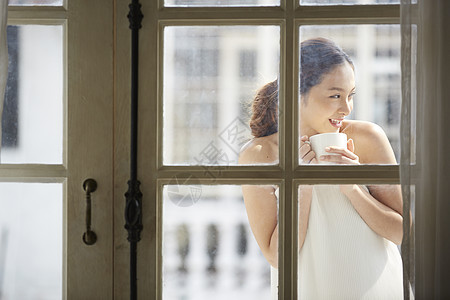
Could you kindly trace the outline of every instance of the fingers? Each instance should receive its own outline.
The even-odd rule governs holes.
[[[349,158],[354,160],[359,159],[357,155],[349,150],[350,149],[346,149],[332,146],[330,147],[325,148],[325,151],[332,153],[341,154],[341,155]]]
[[[311,164],[316,164],[318,163],[316,157],[316,155],[314,151],[313,152],[311,146],[309,143],[309,137],[307,136],[302,136],[300,140],[301,140],[301,145],[300,149],[299,154],[302,160],[302,163]]]
[[[323,155],[319,157],[319,160],[322,161],[340,164],[353,164],[357,165],[361,163],[359,163],[359,158],[355,159],[352,159],[348,157],[341,155]]]
[[[311,148],[310,144],[304,143],[303,144],[300,148],[300,153],[299,153],[302,158],[309,152],[313,149]]]
[[[304,163],[311,163],[312,160],[315,159],[315,152],[311,151],[309,152],[303,157],[302,158]]]
[[[354,142],[351,138],[347,142],[347,149],[339,147],[331,146],[326,148],[325,151],[332,153],[339,154],[337,155],[323,155],[319,158],[320,160],[334,163],[343,164],[360,164],[359,162],[359,158],[354,152],[355,147],[354,146]]]

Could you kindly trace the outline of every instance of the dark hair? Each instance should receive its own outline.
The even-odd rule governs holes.
[[[252,113],[250,122],[250,126],[252,133],[253,137],[261,137],[270,135],[276,133],[278,130],[278,83],[276,79],[261,88],[256,94],[253,100],[252,105]]]
[[[300,94],[305,97],[313,86],[320,84],[324,75],[332,71],[337,66],[347,62],[354,68],[353,62],[347,54],[337,45],[333,41],[323,38],[314,38],[302,42],[300,46]],[[253,137],[261,137],[273,134],[278,131],[278,81],[276,80],[262,87],[257,93],[253,100],[252,107],[252,114],[250,122]]]
[[[300,95],[306,95],[313,86],[320,84],[324,75],[332,71],[333,68],[346,62],[346,61],[354,68],[353,62],[347,54],[337,45],[331,40],[323,38],[308,39],[301,43],[300,56],[301,60],[300,65]]]

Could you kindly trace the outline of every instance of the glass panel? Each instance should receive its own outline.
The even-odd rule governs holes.
[[[9,0],[9,5],[12,6],[59,6],[63,5],[63,0]]]
[[[164,187],[163,226],[163,300],[176,299],[194,300],[209,299],[271,299],[271,266],[263,254],[252,232],[258,232],[260,244],[268,244],[273,231],[278,237],[277,216],[277,202],[275,186],[216,186],[194,185],[169,185]],[[261,223],[260,213],[264,209],[272,214],[264,216],[264,224]],[[265,252],[270,257],[278,257],[276,255]],[[255,198],[256,193],[260,193],[258,198]],[[243,192],[246,198],[243,202]]]
[[[353,141],[354,151],[362,164],[394,164],[399,161],[400,147],[401,78],[400,69],[400,25],[351,25],[349,26],[302,26],[300,32],[302,58],[300,80],[300,125],[301,135],[310,137],[319,133],[338,132],[344,133]],[[300,162],[312,162],[307,144],[300,152]],[[353,156],[346,154],[347,158],[336,160],[337,156],[327,162],[350,163],[358,163]],[[314,150],[319,147],[311,140]],[[339,146],[336,144],[328,144],[323,146]],[[332,44],[337,44],[343,51]],[[322,41],[317,37],[328,39]],[[327,138],[326,143],[332,142]],[[348,62],[352,61],[353,66]]]
[[[410,190],[410,215],[411,221],[409,239],[409,243],[402,243],[402,253],[404,258],[408,260],[408,268],[407,273],[409,277],[410,299],[414,299],[415,291],[415,243],[415,235],[416,213],[415,215],[416,207],[416,189],[414,185],[411,185]],[[403,251],[404,249],[407,251]]]
[[[403,299],[403,271],[400,247],[403,231],[402,217],[398,212],[402,210],[402,199],[399,185],[300,185],[299,190],[299,232],[298,283],[299,299]]]
[[[165,0],[165,6],[170,6],[193,7],[223,7],[244,6],[276,6],[280,5],[280,0]]]
[[[279,59],[280,37],[279,27],[275,26],[182,26],[178,27],[166,27],[164,34],[164,99],[163,164],[220,165],[224,166],[237,163],[239,152],[243,145],[253,137],[249,126],[251,102],[256,91],[264,84],[277,78],[279,69]],[[274,91],[274,100],[278,100],[276,87]],[[277,118],[276,111],[273,116]]]
[[[372,4],[370,5],[379,4],[400,4],[400,0],[300,0],[300,4],[303,5],[335,5],[355,5],[353,4],[367,5]]]
[[[62,228],[63,200],[62,184],[12,183],[0,183],[0,298],[5,300],[20,299],[28,300],[35,299],[62,299]]]
[[[9,73],[5,99],[2,126],[2,140],[1,163],[39,163],[58,164],[62,163],[63,149],[63,60],[62,55],[63,33],[62,26],[23,25],[25,26],[8,26],[9,68]]]
[[[411,110],[410,115],[411,120],[410,146],[410,164],[416,164],[417,134],[416,136],[417,128],[417,88],[418,84],[417,79],[417,71],[416,67],[417,55],[417,41],[418,43],[417,34],[417,25],[413,24],[411,27],[411,73],[410,77],[411,83]]]

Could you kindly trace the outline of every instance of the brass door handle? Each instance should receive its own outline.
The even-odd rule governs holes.
[[[97,187],[97,182],[93,179],[90,178],[85,180],[83,184],[83,188],[86,193],[86,231],[83,235],[83,242],[87,245],[92,245],[96,243],[97,237],[94,231],[91,230],[91,193],[96,191]]]

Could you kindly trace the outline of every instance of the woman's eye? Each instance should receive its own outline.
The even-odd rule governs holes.
[[[350,94],[349,97],[349,98],[353,98],[356,93],[354,92]]]
[[[339,99],[340,97],[340,95],[332,95],[334,96],[330,96],[330,98]]]

